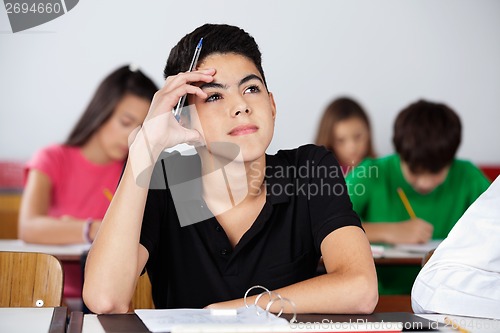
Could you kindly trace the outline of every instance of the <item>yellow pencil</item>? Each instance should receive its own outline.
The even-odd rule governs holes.
[[[444,320],[446,324],[451,326],[454,329],[460,332],[461,333],[470,333],[470,331],[460,326],[455,322],[448,317],[445,317]]]
[[[106,197],[109,201],[111,201],[113,197],[113,195],[109,189],[108,188],[104,188],[103,192]]]
[[[408,199],[405,193],[404,192],[401,188],[398,188],[397,190],[401,200],[403,203],[408,213],[412,219],[416,219],[416,215],[412,208]]]

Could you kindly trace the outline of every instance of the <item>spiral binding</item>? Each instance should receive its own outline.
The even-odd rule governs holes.
[[[290,323],[294,323],[296,320],[296,307],[295,303],[291,300],[287,298],[282,297],[280,294],[270,290],[260,285],[256,285],[251,287],[245,292],[244,299],[244,303],[246,308],[250,307],[247,302],[247,298],[250,291],[254,289],[261,289],[265,291],[259,294],[258,294],[255,300],[253,306],[254,304],[256,310],[256,314],[260,316],[265,311],[267,319],[269,317],[270,309],[273,304],[277,301],[279,301],[281,306],[279,313],[275,316],[279,317],[283,314],[285,307],[286,303],[290,304],[293,310],[293,316],[291,320],[290,318]],[[260,311],[260,309],[257,305],[259,301],[265,294],[269,297],[269,300],[264,311]]]

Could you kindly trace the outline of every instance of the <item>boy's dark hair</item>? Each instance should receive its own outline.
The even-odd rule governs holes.
[[[115,70],[111,73],[101,82],[84,112],[70,133],[64,144],[71,146],[83,146],[90,138],[112,115],[117,105],[126,94],[130,94],[151,101],[155,93],[158,89],[153,81],[138,69],[131,70],[129,65],[125,65]]]
[[[401,111],[397,117],[394,126],[394,132],[393,141],[396,150],[403,161],[407,163],[411,171],[415,173],[426,172],[437,173],[450,164],[454,158],[461,141],[461,124],[459,116],[450,108],[444,104],[434,103],[423,100],[421,100],[410,105]]]
[[[195,49],[200,39],[203,38],[203,46],[197,63],[200,63],[208,56],[215,53],[225,54],[232,53],[244,56],[253,62],[262,76],[265,85],[267,86],[261,63],[261,53],[253,37],[240,28],[224,24],[206,24],[197,28],[193,31],[182,38],[175,47],[173,47],[168,58],[164,71],[164,77],[175,75],[181,72],[186,72],[189,68]]]

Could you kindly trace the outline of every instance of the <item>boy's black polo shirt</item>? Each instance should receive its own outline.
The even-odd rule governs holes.
[[[184,307],[201,308],[213,303],[243,297],[247,289],[255,285],[263,285],[271,291],[315,276],[322,240],[331,232],[343,226],[362,226],[352,207],[341,170],[332,153],[321,147],[306,145],[293,150],[280,151],[275,155],[266,155],[266,175],[267,197],[265,205],[254,223],[233,249],[223,229],[214,217],[181,228],[169,189],[150,190],[145,209],[140,241],[150,254],[146,267],[152,283],[154,303],[157,308],[175,308]],[[199,169],[200,163],[198,156],[170,156],[157,164],[152,183],[155,188],[165,187],[165,173],[169,170]],[[184,199],[192,201],[188,213],[205,217],[206,210],[198,188]]]

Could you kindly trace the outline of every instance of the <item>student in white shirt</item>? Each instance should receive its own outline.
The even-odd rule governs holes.
[[[456,224],[447,237],[440,245],[418,275],[412,290],[412,306],[415,313],[440,313],[467,316],[500,319],[500,177],[498,177],[482,195],[473,203]]]

